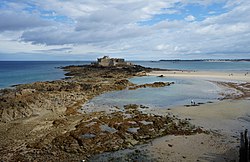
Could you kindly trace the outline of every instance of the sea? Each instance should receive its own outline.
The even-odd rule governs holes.
[[[152,83],[157,81],[174,82],[175,84],[166,87],[158,88],[146,88],[134,90],[128,90],[109,92],[96,97],[95,97],[84,105],[89,107],[96,106],[116,106],[121,107],[127,104],[139,104],[152,107],[171,107],[181,105],[190,104],[190,99],[200,103],[213,102],[222,97],[220,94],[223,90],[219,87],[209,81],[192,78],[193,79],[185,79],[170,77],[162,78],[151,76],[144,77],[136,77],[131,79],[130,81],[137,84]],[[90,64],[92,61],[0,61],[0,88],[10,88],[14,85],[21,84],[30,83],[38,81],[49,81],[61,79],[65,77],[65,73],[60,67],[71,65],[83,65]],[[246,72],[250,72],[250,62],[239,61],[241,62],[234,61],[230,62],[231,61],[220,62],[212,61],[132,61],[133,63],[147,67],[167,69],[185,70],[204,71],[222,71],[235,72],[239,71]]]
[[[48,81],[57,80],[61,79],[65,77],[65,73],[60,67],[72,65],[77,65],[88,64],[91,62],[89,61],[0,61],[0,88],[9,88],[14,85],[21,84],[30,83],[38,81]]]

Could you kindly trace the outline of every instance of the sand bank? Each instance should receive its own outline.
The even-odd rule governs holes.
[[[233,160],[238,161],[239,141],[240,132],[241,132],[245,129],[250,129],[250,100],[246,98],[245,99],[235,100],[225,100],[193,107],[189,107],[181,106],[170,109],[159,109],[151,110],[155,113],[164,114],[171,114],[183,119],[188,119],[192,124],[203,127],[213,133],[208,134],[202,134],[191,136],[168,136],[157,139],[152,142],[152,145],[147,147],[150,153],[160,161],[168,160],[169,161],[229,161]],[[162,75],[165,77],[179,77],[189,79],[197,78],[198,79],[214,81],[235,82],[244,82],[248,83],[250,80],[250,75],[245,73],[208,72],[170,71],[153,71],[147,75],[154,76]],[[249,89],[244,89],[247,94]]]
[[[192,78],[197,78],[209,80],[218,81],[237,81],[246,82],[250,82],[250,74],[246,72],[221,72],[203,71],[153,71],[149,73],[146,75],[153,76],[158,76],[162,75],[166,77],[173,77]]]
[[[180,107],[174,108],[170,110],[153,110],[159,113],[164,114],[171,113],[179,118],[185,118],[189,119],[191,123],[205,128],[213,133],[208,134],[200,134],[192,136],[167,136],[157,139],[152,142],[152,145],[148,145],[146,149],[156,158],[160,161],[168,160],[169,161],[197,161],[195,160],[204,161],[225,161],[238,160],[238,156],[239,136],[240,132],[247,128],[249,129],[250,113],[249,104],[250,106],[250,100],[236,100],[232,101],[220,101],[220,102],[202,105],[198,107]]]
[[[186,161],[194,162],[192,161],[216,161],[220,162],[229,161],[238,161],[239,141],[239,132],[249,127],[250,115],[249,117],[250,112],[249,108],[250,100],[225,100],[219,102],[201,105],[197,107],[186,107],[182,106],[170,109],[153,109],[149,110],[150,113],[163,115],[170,114],[173,116],[177,116],[177,118],[188,119],[191,123],[209,130],[209,134],[203,133],[189,136],[181,135],[176,136],[170,135],[165,136],[155,139],[150,144],[136,146],[132,149],[122,150],[112,153],[103,154],[92,159],[94,161],[108,161],[111,159],[120,159],[124,160],[124,156],[128,159],[139,159],[142,161],[161,161],[163,162],[168,161],[172,162],[179,161],[187,162]]]

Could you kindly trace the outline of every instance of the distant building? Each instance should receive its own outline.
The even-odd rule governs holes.
[[[108,56],[104,56],[103,58],[99,58],[98,57],[97,62],[93,63],[95,65],[107,67],[114,66],[125,66],[132,65],[132,63],[127,62],[123,59],[119,58],[111,58]]]

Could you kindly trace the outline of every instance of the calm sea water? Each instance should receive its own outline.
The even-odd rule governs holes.
[[[193,100],[197,103],[199,102],[201,103],[212,102],[216,101],[223,96],[219,94],[225,90],[212,83],[206,80],[198,79],[184,79],[176,78],[172,77],[162,78],[151,76],[144,77],[136,77],[131,79],[130,81],[137,84],[152,83],[157,81],[170,82],[174,82],[176,83],[168,87],[156,88],[144,88],[131,91],[132,90],[127,90],[111,92],[103,94],[94,98],[83,106],[91,109],[95,107],[109,107],[116,106],[121,107],[127,104],[140,104],[145,105],[150,107],[167,108],[173,107],[179,105],[186,105],[190,104],[190,101]],[[212,71],[228,71],[232,72],[239,71],[250,71],[250,62],[208,62],[186,61],[176,61],[178,62],[171,61],[163,62],[134,62],[135,64],[139,64],[143,66],[156,68],[169,69],[189,70]]]
[[[12,85],[27,83],[29,83],[37,81],[47,81],[60,79],[65,77],[64,74],[65,72],[61,69],[60,69],[56,67],[71,65],[88,64],[91,62],[69,61],[0,61],[0,88],[4,88],[9,87]]]
[[[222,90],[215,85],[207,81],[203,80],[190,79],[188,80],[173,78],[161,78],[151,76],[153,77],[140,77],[132,78],[131,81],[138,84],[149,83],[157,81],[172,81],[176,83],[168,87],[158,88],[148,88],[129,91],[128,90],[105,93],[92,99],[86,106],[94,105],[95,106],[120,106],[133,103],[146,105],[156,107],[169,107],[179,105],[190,104],[190,100],[194,100],[197,102],[204,102],[217,100],[217,98],[221,96],[219,94]],[[65,72],[57,67],[71,65],[78,65],[89,64],[91,61],[0,61],[0,88],[5,88],[17,84],[29,83],[37,81],[46,81],[64,78]],[[185,61],[150,62],[148,61],[138,61],[134,64],[137,64],[148,67],[168,69],[191,70],[196,70],[229,71],[250,71],[250,62],[207,62]]]
[[[139,64],[143,66],[155,68],[169,69],[188,70],[192,70],[211,71],[250,71],[250,62],[228,62],[230,61],[224,62],[216,62],[196,61],[158,61],[154,62],[146,61],[138,61],[133,63],[138,64]]]
[[[71,65],[89,64],[91,61],[0,61],[0,88],[4,88],[9,87],[12,85],[27,83],[38,81],[42,81],[55,80],[60,79],[65,77],[63,70],[55,67]],[[208,62],[186,61],[161,61],[157,62],[143,61],[137,61],[133,63],[148,67],[168,69],[192,70],[201,70],[224,71],[250,71],[250,62]]]

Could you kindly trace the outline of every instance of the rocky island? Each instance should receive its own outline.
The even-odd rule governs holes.
[[[147,107],[142,105],[124,105],[124,108],[118,109],[112,113],[104,112],[93,112],[79,113],[78,111],[86,101],[105,92],[118,90],[168,86],[173,83],[158,82],[153,84],[139,85],[132,84],[128,79],[135,76],[143,76],[148,72],[154,70],[137,65],[128,64],[117,60],[124,63],[105,66],[98,64],[62,67],[63,70],[67,72],[65,79],[60,80],[18,85],[13,88],[1,90],[0,95],[0,155],[2,161],[77,161],[90,158],[92,156],[104,152],[108,152],[132,147],[135,145],[146,143],[157,137],[170,134],[183,134],[187,135],[205,132],[200,128],[194,127],[185,120],[181,120],[167,114],[159,115],[147,113]]]

